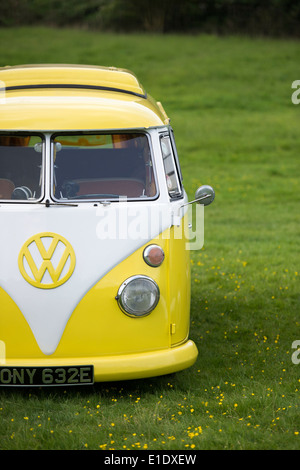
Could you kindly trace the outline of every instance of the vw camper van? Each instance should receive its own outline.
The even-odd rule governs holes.
[[[135,379],[168,374],[190,367],[197,359],[197,347],[189,338],[190,308],[190,266],[188,209],[194,201],[203,206],[213,201],[214,193],[210,186],[200,187],[193,202],[189,203],[184,188],[172,128],[162,105],[148,95],[134,74],[126,70],[110,67],[40,64],[0,68],[0,386],[47,386],[91,384],[95,382]]]

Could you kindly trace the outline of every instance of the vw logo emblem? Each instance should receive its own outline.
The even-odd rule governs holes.
[[[75,253],[70,243],[63,237],[57,234],[50,232],[44,232],[35,235],[28,239],[23,245],[19,254],[18,263],[20,272],[26,281],[33,286],[38,288],[49,289],[57,287],[63,284],[69,279],[73,272],[75,267]]]

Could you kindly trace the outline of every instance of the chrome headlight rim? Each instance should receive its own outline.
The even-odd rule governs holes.
[[[142,318],[149,315],[153,311],[157,305],[159,301],[160,297],[160,291],[158,286],[156,282],[151,278],[147,276],[143,275],[135,275],[126,279],[121,285],[118,290],[116,298],[118,305],[122,312],[129,316],[133,318]],[[155,301],[147,310],[140,313],[135,312],[131,309],[124,306],[123,297],[125,290],[128,286],[128,285],[137,280],[145,280],[151,284],[154,288],[156,292],[156,296]]]

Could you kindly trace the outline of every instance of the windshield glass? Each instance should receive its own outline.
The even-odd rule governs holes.
[[[155,197],[157,192],[154,177],[150,148],[147,135],[136,134],[106,134],[56,135],[53,140],[53,158],[54,166],[53,177],[54,199],[59,200],[65,200],[112,199],[122,197],[133,199]]]
[[[26,200],[33,201],[38,200],[41,196],[42,171],[43,142],[41,136],[25,135],[0,135],[0,200]]]

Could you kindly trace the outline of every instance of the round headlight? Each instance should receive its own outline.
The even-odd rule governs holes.
[[[128,278],[120,287],[116,298],[118,302],[118,304],[122,311],[128,315],[136,317],[140,317],[148,315],[156,306],[159,300],[160,293],[157,285],[154,280],[146,276],[139,275]]]

